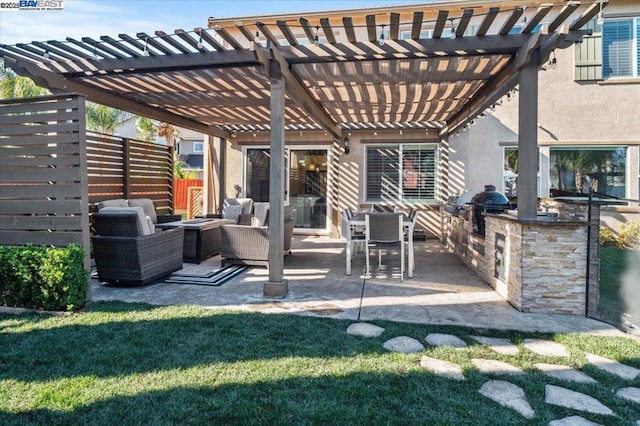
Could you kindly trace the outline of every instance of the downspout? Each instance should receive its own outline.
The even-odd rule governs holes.
[[[592,205],[593,190],[590,186],[588,201],[587,228],[587,237],[586,266],[585,307],[585,317],[589,317],[589,307],[590,299],[589,295],[590,291],[590,274],[591,252],[591,239]]]

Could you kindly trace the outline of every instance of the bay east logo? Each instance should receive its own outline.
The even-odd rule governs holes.
[[[53,9],[62,8],[65,0],[21,0],[18,2],[20,8],[34,8]]]
[[[0,1],[0,10],[5,11],[41,11],[64,10],[64,0],[17,0],[13,1]]]

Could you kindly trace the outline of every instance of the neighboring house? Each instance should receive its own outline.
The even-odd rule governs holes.
[[[378,131],[357,130],[349,134],[350,153],[346,156],[326,133],[315,131],[286,132],[286,199],[300,210],[296,226],[302,232],[337,233],[340,224],[335,212],[344,208],[381,203],[422,209],[420,224],[436,235],[440,224],[438,205],[451,195],[467,191],[480,192],[485,184],[492,184],[512,197],[518,196],[515,181],[517,173],[518,109],[519,92],[516,88],[473,122],[445,140],[441,139],[437,129]],[[539,73],[539,120],[538,129],[539,153],[538,193],[540,197],[593,190],[619,197],[640,199],[640,74],[640,3],[631,1],[611,1],[604,11],[603,22],[594,18],[588,25],[594,32],[581,43],[566,49],[554,51],[549,61]],[[227,196],[247,196],[259,201],[267,201],[269,188],[269,133],[242,132],[226,142],[225,189]],[[345,15],[345,10],[304,14],[308,18],[339,18]],[[229,26],[233,21],[262,21],[260,17],[209,20],[211,25]],[[464,1],[459,8],[503,6],[500,2]],[[529,6],[524,15],[531,17],[541,2],[512,2],[519,6]],[[357,10],[357,15],[380,14],[389,7]],[[481,20],[474,17],[465,33],[474,34]],[[422,10],[420,5],[403,6],[403,12]],[[339,156],[340,183],[336,183],[335,165]],[[511,31],[518,31],[527,22],[523,18]],[[400,27],[401,37],[408,36],[409,28]],[[332,208],[327,208],[327,200],[339,200]],[[423,27],[423,33],[428,36],[433,29]],[[442,2],[442,8],[451,7],[451,2]],[[293,36],[303,38],[302,29]],[[429,3],[429,7],[438,8],[438,4]],[[364,32],[366,28],[359,27],[354,30]],[[276,17],[285,21],[289,16]]]
[[[182,168],[187,172],[192,172],[195,179],[203,179],[204,137],[202,134],[186,129],[179,129],[179,137],[176,148],[180,160],[184,162],[185,166]]]
[[[193,178],[198,179],[203,179],[203,158],[204,136],[200,133],[190,130],[182,128],[178,128],[178,136],[175,147],[179,159],[186,165],[182,168],[185,172],[193,174]],[[135,139],[139,137],[137,135],[136,120],[137,116],[134,116],[124,121],[118,128],[115,134],[122,137]],[[156,136],[154,143],[166,145],[166,140],[162,137]]]

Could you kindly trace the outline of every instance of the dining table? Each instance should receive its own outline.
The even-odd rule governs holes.
[[[406,213],[402,212],[404,234],[408,245],[408,261],[407,276],[412,279],[415,267],[414,250],[414,224]],[[361,229],[365,229],[366,225],[366,215],[369,214],[373,215],[381,213],[369,210],[360,210],[355,212],[351,219],[348,221],[350,229],[360,228]],[[353,253],[351,241],[348,240],[346,250],[346,274],[351,276],[351,265]]]

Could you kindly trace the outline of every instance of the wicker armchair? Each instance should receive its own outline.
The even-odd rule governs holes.
[[[179,227],[164,231],[157,230],[154,234],[150,226],[142,222],[140,217],[142,208],[123,208],[116,211],[108,210],[93,215],[96,234],[92,238],[94,256],[98,275],[100,281],[128,285],[144,285],[166,276],[175,271],[182,269],[183,255],[183,243],[184,229]]]
[[[256,226],[236,225],[230,224],[221,226],[221,249],[222,265],[231,264],[238,264],[268,266],[269,238],[269,226]],[[287,206],[284,212],[284,254],[287,255],[291,253],[291,243],[294,225],[294,216],[295,212],[291,207]]]

